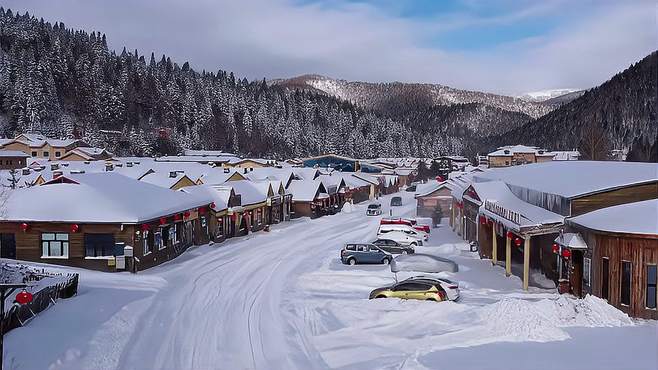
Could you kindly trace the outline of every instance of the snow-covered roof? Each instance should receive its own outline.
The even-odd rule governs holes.
[[[225,171],[225,168],[214,168],[205,173],[198,178],[205,184],[222,184],[226,182],[229,178],[237,174],[241,179],[245,179],[245,176],[237,169],[226,169],[229,171]]]
[[[484,172],[475,174],[475,179],[494,180],[500,180],[510,185],[562,196],[566,198],[573,198],[632,185],[654,182],[658,181],[658,164],[650,163],[604,161],[553,161],[549,162],[492,169]]]
[[[312,180],[316,178],[319,174],[319,172],[317,169],[308,167],[300,167],[296,168],[292,168],[292,170],[295,176],[298,177],[303,180]]]
[[[416,187],[415,197],[421,197],[426,196],[438,190],[444,186],[452,191],[454,188],[454,184],[446,181],[440,182],[431,180],[426,183],[422,184],[417,184]]]
[[[515,153],[537,153],[542,150],[537,147],[521,145],[513,145],[511,146],[504,146],[499,148],[495,151],[488,154],[490,156],[511,156]]]
[[[658,199],[648,200],[609,207],[597,210],[578,216],[567,219],[568,223],[582,226],[589,229],[609,232],[635,234],[651,235],[658,236]]]
[[[166,189],[110,172],[73,175],[65,176],[74,182],[51,183],[10,192],[6,205],[6,211],[1,219],[13,221],[97,223],[137,223],[154,219],[209,204],[212,200],[207,197],[195,196]]]
[[[554,225],[563,223],[564,217],[534,205],[525,202],[515,196],[510,190],[505,183],[498,181],[488,181],[490,182],[472,183],[471,185],[477,194],[481,201],[480,212],[506,225],[507,227],[518,231],[522,228],[538,227],[544,225]],[[470,198],[467,194],[463,196]]]
[[[183,187],[179,191],[190,194],[205,198],[211,199],[211,201],[215,203],[214,211],[222,211],[228,209],[228,204],[230,192],[224,191],[212,185],[207,185],[203,185]]]
[[[21,151],[17,150],[0,150],[0,157],[21,157],[25,158],[30,157],[29,155]]]
[[[248,180],[239,180],[237,181],[231,181],[218,186],[218,188],[232,188],[235,193],[241,195],[241,205],[246,206],[261,203],[267,201],[269,189],[270,187],[269,182],[256,183]]]
[[[295,201],[302,201],[309,202],[314,200],[316,196],[320,191],[324,191],[324,186],[320,180],[292,180],[287,189],[293,195],[292,200]]]
[[[188,179],[190,181],[194,182],[186,176],[183,172],[173,171],[169,173],[159,172],[155,172],[149,173],[138,179],[140,180],[160,187],[170,189],[179,182],[184,179]]]
[[[579,233],[564,233],[563,235],[555,238],[554,242],[558,243],[566,247],[573,249],[586,249],[588,248],[586,243],[582,237]]]

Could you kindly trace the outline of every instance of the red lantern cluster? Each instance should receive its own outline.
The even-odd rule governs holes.
[[[33,298],[32,294],[24,290],[17,294],[15,299],[19,304],[23,305],[32,302]]]
[[[148,231],[150,228],[148,224],[142,224],[141,226],[141,230],[144,231]]]
[[[190,217],[190,213],[189,211],[185,211],[183,215],[184,215],[184,218],[188,218]]]
[[[215,209],[216,208],[216,204],[213,202],[212,203],[211,202],[209,206],[211,209]]]
[[[79,225],[77,224],[72,224],[70,228],[71,232],[73,233],[77,233],[79,230]]]
[[[559,245],[557,243],[553,243],[552,248],[552,253],[556,254],[559,253]]]
[[[521,238],[517,237],[514,240],[515,245],[518,247],[519,247],[523,244],[523,240]]]
[[[571,250],[567,248],[564,248],[562,251],[562,257],[567,258],[567,259],[571,257]]]
[[[174,217],[174,221],[180,221],[181,219],[181,218],[180,214],[175,214]]]
[[[26,223],[22,223],[20,226],[21,230],[24,232],[25,232],[29,229],[29,225]]]
[[[514,234],[510,231],[509,230],[506,234],[506,235],[508,239],[512,239],[514,238]]]
[[[167,218],[165,217],[161,217],[159,221],[160,226],[161,225],[165,225],[167,222]]]
[[[204,207],[200,207],[198,210],[199,214],[203,214],[202,215],[206,213],[206,208]]]
[[[487,220],[485,216],[480,216],[480,219],[479,217],[480,222],[482,225],[486,225],[487,224]]]

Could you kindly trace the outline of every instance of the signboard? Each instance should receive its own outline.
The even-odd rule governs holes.
[[[586,286],[590,286],[591,272],[591,259],[587,257],[583,257],[583,282]]]
[[[116,259],[116,269],[119,270],[125,270],[126,268],[125,256],[117,256]]]
[[[503,207],[496,203],[498,202],[486,200],[485,203],[485,209],[506,219],[520,226],[521,219],[521,215],[519,213]]]

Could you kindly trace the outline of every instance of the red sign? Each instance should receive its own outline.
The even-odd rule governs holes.
[[[32,294],[24,290],[23,291],[17,294],[15,299],[19,304],[23,305],[32,302],[33,298]]]

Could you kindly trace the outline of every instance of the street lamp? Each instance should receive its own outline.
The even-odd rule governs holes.
[[[32,294],[24,290],[28,285],[24,284],[0,284],[0,370],[4,369],[3,368],[4,354],[4,330],[5,308],[5,301],[6,297],[10,295],[17,289],[24,289],[17,295],[16,300],[20,305],[26,304],[31,302],[33,298]]]

